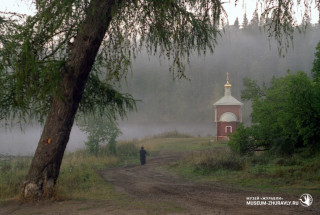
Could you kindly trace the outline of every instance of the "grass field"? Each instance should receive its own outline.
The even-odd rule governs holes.
[[[254,191],[277,192],[300,194],[306,192],[320,197],[320,157],[305,157],[302,155],[295,155],[291,157],[281,158],[266,154],[262,154],[250,156],[240,156],[232,153],[226,148],[216,148],[209,151],[205,151],[193,153],[174,165],[168,168],[178,173],[183,177],[195,180],[215,181],[232,184],[244,189]]]
[[[113,186],[104,180],[99,174],[99,170],[126,164],[139,162],[138,156],[139,148],[143,145],[151,156],[155,155],[160,152],[188,152],[186,158],[167,168],[191,180],[196,180],[217,181],[232,184],[243,189],[268,191],[275,192],[291,192],[295,193],[308,192],[320,196],[320,157],[315,157],[311,158],[300,155],[284,158],[279,158],[268,155],[261,154],[248,157],[241,157],[230,152],[225,144],[212,141],[212,137],[193,137],[175,132],[172,132],[140,140],[118,142],[118,152],[117,156],[109,155],[104,147],[98,156],[90,155],[84,150],[66,154],[63,161],[57,186],[56,199],[96,199],[117,201],[124,205],[133,203],[125,197],[114,190]],[[9,160],[0,160],[0,200],[13,198],[17,198],[21,183],[26,174],[32,158],[13,158]],[[170,208],[170,205],[163,205],[164,208]],[[134,204],[140,204],[136,201]],[[147,207],[153,207],[152,204]]]

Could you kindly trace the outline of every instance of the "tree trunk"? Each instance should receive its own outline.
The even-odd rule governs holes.
[[[21,195],[22,199],[40,199],[53,197],[54,192],[54,188],[58,178],[61,164],[64,153],[66,147],[74,120],[88,77],[93,65],[100,46],[112,18],[112,9],[118,1],[114,0],[92,0],[86,14],[85,20],[79,29],[78,34],[74,41],[73,45],[70,49],[70,54],[65,66],[62,70],[62,78],[59,89],[63,96],[59,96],[54,99],[52,104],[40,139],[27,176],[21,187]]]

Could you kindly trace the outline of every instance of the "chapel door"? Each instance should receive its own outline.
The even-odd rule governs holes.
[[[232,132],[232,126],[226,126],[225,129],[226,134],[231,134]]]

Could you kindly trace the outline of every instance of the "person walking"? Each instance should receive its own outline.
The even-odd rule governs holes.
[[[146,152],[147,154],[146,149],[145,151],[143,145],[140,150],[140,161],[141,165],[147,164],[146,163]]]

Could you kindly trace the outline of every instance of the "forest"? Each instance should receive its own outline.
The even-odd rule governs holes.
[[[320,110],[320,86],[319,82],[320,72],[320,41],[317,46],[310,78],[304,71],[298,71],[295,75],[288,70],[285,76],[277,78],[273,77],[269,86],[263,85],[259,86],[256,81],[246,78],[244,82],[245,88],[242,92],[242,99],[252,101],[252,126],[245,127],[241,123],[235,133],[231,135],[231,139],[229,145],[232,150],[242,154],[253,153],[256,151],[268,151],[273,154],[290,155],[297,153],[306,152],[315,156],[319,152],[320,136],[319,130]]]
[[[132,73],[129,72],[125,80],[121,83],[122,91],[130,93],[137,101],[137,112],[130,112],[126,121],[133,124],[144,123],[208,123],[213,122],[213,103],[223,96],[226,79],[226,73],[230,72],[230,79],[232,95],[241,101],[241,93],[244,88],[243,81],[246,77],[257,81],[260,85],[264,82],[269,85],[273,77],[277,77],[285,76],[288,70],[295,74],[298,71],[303,71],[310,75],[315,52],[315,48],[319,40],[320,26],[317,24],[308,26],[305,32],[295,31],[292,43],[287,51],[280,54],[275,41],[269,38],[261,27],[255,26],[239,28],[234,26],[227,26],[218,39],[218,43],[212,55],[208,53],[205,57],[194,55],[191,56],[190,63],[186,68],[186,77],[181,79],[175,78],[173,74],[168,72],[169,68],[167,60],[163,60],[159,63],[158,57],[152,56],[143,53],[137,57],[132,66]],[[251,123],[251,101],[243,101],[244,105],[243,111],[244,121],[247,125]]]

